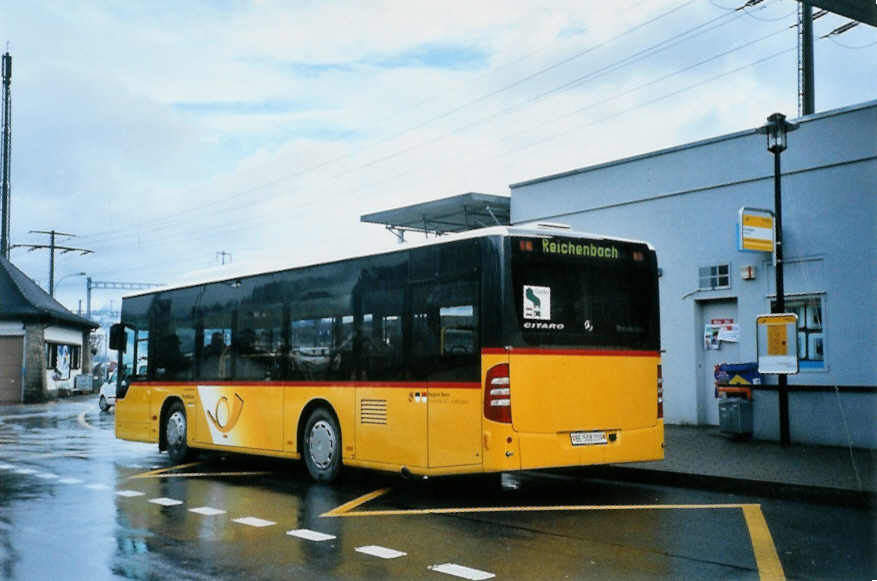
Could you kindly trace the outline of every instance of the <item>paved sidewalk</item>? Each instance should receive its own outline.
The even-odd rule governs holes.
[[[658,462],[622,464],[608,467],[613,476],[684,486],[707,486],[724,490],[797,497],[810,496],[833,502],[847,501],[873,503],[877,495],[877,450],[794,444],[784,449],[776,442],[749,440],[734,440],[720,433],[718,427],[667,425],[665,429],[665,460]]]

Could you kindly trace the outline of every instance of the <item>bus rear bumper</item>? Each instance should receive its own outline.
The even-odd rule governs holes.
[[[638,429],[606,431],[606,443],[574,445],[570,433],[544,434],[518,434],[520,469],[526,469],[634,462],[661,460],[664,456],[664,422],[659,420],[655,426]]]

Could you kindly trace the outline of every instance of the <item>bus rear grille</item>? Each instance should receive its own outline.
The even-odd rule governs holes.
[[[382,399],[362,399],[360,412],[361,424],[381,424],[385,425],[387,422],[387,401]]]

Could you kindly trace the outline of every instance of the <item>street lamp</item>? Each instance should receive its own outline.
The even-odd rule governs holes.
[[[774,113],[767,118],[768,124],[758,130],[762,133],[767,133],[767,150],[774,154],[774,188],[775,240],[776,303],[772,313],[781,313],[785,312],[783,252],[782,207],[780,154],[787,148],[787,133],[798,129],[798,124],[788,122],[782,113]],[[787,448],[790,444],[789,415],[787,383],[787,378],[785,374],[778,374],[778,399],[780,431],[780,445]]]
[[[77,273],[71,273],[63,276],[52,286],[60,286],[61,282],[65,279],[69,277],[76,276],[86,276],[86,272],[79,272]]]

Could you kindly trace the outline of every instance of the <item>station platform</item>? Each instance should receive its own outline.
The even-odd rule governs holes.
[[[598,469],[602,476],[657,484],[698,488],[837,503],[874,505],[877,498],[877,450],[823,446],[793,443],[785,449],[778,442],[754,440],[738,440],[721,433],[716,426],[688,426],[666,425],[665,430],[665,459],[657,462],[617,464]]]

